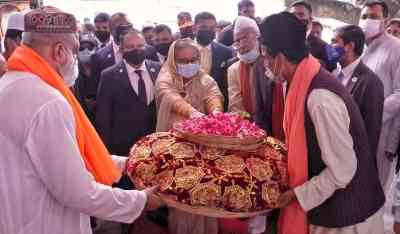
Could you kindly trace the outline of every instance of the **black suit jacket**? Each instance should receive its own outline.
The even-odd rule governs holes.
[[[376,155],[381,131],[382,119],[383,108],[384,102],[384,88],[382,83],[378,76],[372,71],[361,61],[354,71],[351,79],[347,82],[346,88],[352,95],[358,106],[362,115],[366,128],[372,153]]]
[[[100,49],[94,54],[91,57],[92,79],[93,83],[94,81],[94,86],[96,90],[97,91],[100,80],[101,72],[108,68],[116,64],[115,56],[113,48],[113,43],[109,43],[107,46]],[[145,50],[145,58],[148,60],[154,61],[158,62],[159,60],[155,48],[149,45],[146,45]]]
[[[254,89],[255,95],[255,109],[253,118],[256,124],[266,131],[270,135],[272,135],[272,113],[273,91],[275,84],[272,80],[265,76],[265,70],[262,59],[258,59],[255,70],[255,91]]]
[[[92,82],[94,82],[94,88],[97,93],[98,85],[100,80],[101,72],[107,68],[112,67],[115,63],[115,57],[113,49],[113,43],[109,43],[108,45],[96,51],[91,57],[92,78]]]
[[[217,42],[212,42],[211,45],[212,63],[211,70],[209,75],[214,78],[214,79],[217,83],[224,97],[224,104],[225,110],[227,109],[228,105],[229,96],[228,95],[228,91],[227,72],[229,60],[233,58],[234,56],[234,51],[230,48],[223,45]]]
[[[101,75],[100,83],[97,98],[97,108],[96,119],[97,129],[101,137],[111,153],[119,155],[128,155],[131,147],[138,140],[146,135],[155,131],[156,121],[156,107],[154,101],[148,105],[142,102],[132,87],[130,82],[125,63],[122,62],[103,71]],[[145,60],[146,67],[154,83],[155,82],[161,67],[161,63]]]

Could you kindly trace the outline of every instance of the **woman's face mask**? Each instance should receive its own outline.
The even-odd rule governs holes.
[[[177,70],[178,74],[187,79],[193,78],[196,74],[197,75],[200,69],[200,67],[199,63],[189,63],[187,64],[177,64]]]

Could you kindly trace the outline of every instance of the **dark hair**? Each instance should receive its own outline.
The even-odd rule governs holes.
[[[359,26],[353,25],[347,25],[338,28],[334,31],[336,35],[342,39],[345,45],[349,43],[354,42],[354,51],[357,55],[361,56],[363,52],[364,48],[365,38],[364,34],[362,30]]]
[[[322,28],[323,30],[323,25],[318,21],[312,21],[312,25],[314,26],[318,26]]]
[[[308,2],[304,0],[299,0],[297,1],[296,1],[289,6],[291,7],[302,6],[306,8],[309,12],[311,16],[313,12],[312,5]]]
[[[24,32],[16,29],[9,29],[6,31],[5,38],[9,38],[15,40],[19,39],[17,38],[21,39],[22,37],[22,33]]]
[[[147,31],[154,30],[154,27],[152,26],[147,26],[142,28],[142,33],[146,33]]]
[[[212,13],[208,12],[200,12],[202,13],[198,13],[195,17],[194,22],[196,24],[200,22],[198,21],[205,20],[214,20],[216,23],[216,18]]]
[[[383,15],[386,19],[389,15],[389,10],[388,6],[384,1],[380,0],[371,0],[367,1],[364,5],[364,7],[374,7],[372,6],[378,5],[382,7]]]
[[[169,26],[168,26],[164,24],[161,24],[157,25],[154,29],[154,33],[157,34],[162,33],[160,32],[166,31],[170,33],[171,35],[172,33],[172,31]]]
[[[143,38],[143,36],[140,31],[132,27],[130,27],[125,30],[126,31],[121,31],[119,36],[119,40],[121,45],[123,44],[123,40],[125,36],[133,34],[137,35]]]
[[[272,15],[265,18],[260,25],[260,29],[263,41],[262,40],[262,44],[266,47],[267,51],[270,56],[275,57],[280,53],[281,53],[291,62],[296,64],[300,63],[303,59],[309,55],[309,49],[306,43],[306,33],[307,29],[305,25],[293,14],[289,12],[281,12],[281,13]]]
[[[118,24],[124,23],[124,22],[127,17],[127,15],[125,13],[119,12],[117,13],[116,13],[111,16],[110,23],[111,28],[116,27],[118,27]]]
[[[118,26],[115,31],[115,35],[117,39],[117,44],[121,42],[122,37],[132,30],[139,32],[138,30],[134,29],[132,24],[128,23],[130,24],[123,24]]]
[[[96,15],[94,19],[94,23],[103,22],[109,22],[110,20],[110,15],[106,13],[100,13]]]
[[[238,13],[239,12],[244,8],[251,7],[255,7],[255,4],[250,0],[241,0],[237,5],[238,9]]]
[[[190,13],[188,12],[180,12],[177,16],[178,19],[187,19],[191,21],[192,21],[192,17]]]

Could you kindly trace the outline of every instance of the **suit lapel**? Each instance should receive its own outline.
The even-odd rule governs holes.
[[[118,76],[119,74],[122,78],[123,86],[129,90],[133,95],[137,97],[137,94],[133,88],[132,85],[130,81],[129,74],[128,74],[126,66],[124,62],[121,62],[121,63],[118,69]]]
[[[146,59],[145,64],[146,68],[149,74],[150,74],[150,79],[151,77],[153,83],[154,85],[157,77],[157,72],[156,68],[152,66],[150,62],[147,60]]]
[[[361,78],[362,76],[363,68],[363,64],[361,61],[354,71],[352,76],[350,80],[348,82],[346,86],[346,89],[352,94],[355,87]]]

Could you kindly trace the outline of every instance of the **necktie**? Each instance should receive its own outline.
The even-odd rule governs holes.
[[[144,80],[142,76],[142,71],[140,70],[135,70],[135,72],[138,76],[139,77],[138,84],[138,95],[140,100],[147,105],[147,99],[146,88]]]
[[[273,136],[283,141],[284,141],[285,137],[283,127],[284,106],[284,96],[283,87],[281,84],[275,83],[273,88],[272,111],[272,132]]]

